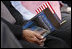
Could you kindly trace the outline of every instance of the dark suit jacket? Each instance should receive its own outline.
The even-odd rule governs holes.
[[[16,10],[15,9],[11,4],[10,1],[2,1],[9,11],[13,17],[14,19],[15,17],[16,23],[12,24],[7,21],[3,18],[0,19],[5,22],[13,33],[17,38],[17,39],[21,39],[22,37],[22,26],[27,22],[25,21],[24,21],[21,14]],[[2,12],[2,14],[3,14],[3,13]]]

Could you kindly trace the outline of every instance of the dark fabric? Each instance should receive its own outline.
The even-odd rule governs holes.
[[[4,10],[2,9],[2,11],[1,11],[2,13],[1,13],[1,16],[2,18],[1,19],[7,24],[10,29],[13,33],[18,39],[21,39],[22,38],[22,27],[20,25],[17,25],[17,24],[12,24],[12,20],[14,21],[15,19],[13,19],[14,17],[12,15],[10,15],[9,11],[7,9],[1,2],[2,5],[1,8],[4,8]],[[7,12],[6,14],[5,12]],[[8,23],[7,20],[8,20]],[[4,13],[5,13],[5,14]],[[12,18],[12,19],[11,18]],[[10,20],[11,19],[11,20]]]
[[[71,1],[62,1],[62,2],[67,4],[67,5],[71,7]]]
[[[47,39],[45,42],[45,47],[47,48],[69,48],[65,42],[66,41],[64,41],[61,39],[56,37],[50,36],[48,34]],[[19,41],[22,45],[24,48],[45,48],[43,47],[41,47],[35,44],[27,42],[27,41],[20,39]],[[12,26],[13,28],[10,29],[13,30],[14,27],[6,22],[6,21],[3,20],[3,22],[5,22],[8,26]],[[19,29],[17,29],[14,31],[11,32],[17,32],[15,31]],[[2,19],[2,18],[1,17],[1,19]]]
[[[16,21],[9,11],[3,3],[1,0],[1,17],[8,21],[9,23],[14,24]]]
[[[13,34],[6,23],[4,23],[1,19],[1,48],[22,48],[21,44],[19,42],[15,36]]]
[[[13,25],[8,22],[2,18],[1,19],[1,48],[44,48],[42,47],[41,47],[35,44],[31,43],[28,42],[24,40],[19,36],[18,39],[14,36],[16,36],[15,34],[16,32],[17,36],[19,35],[21,35],[17,33],[20,32],[21,33],[21,30],[18,30],[21,28],[19,26]],[[19,40],[19,38],[20,38],[20,39]]]
[[[65,41],[57,37],[56,37],[49,35],[45,38],[47,38],[45,42],[45,45],[43,46],[50,48],[70,48]]]
[[[40,47],[39,45],[32,43],[30,43],[24,40],[19,40],[23,47],[24,48],[70,48],[66,43],[66,42],[59,38],[52,36],[48,35],[50,36],[47,36],[45,43],[43,47]]]
[[[22,37],[22,27],[18,25],[11,24],[2,18],[1,19],[2,21],[7,24],[9,28],[12,32],[17,38],[17,39],[21,39]]]
[[[63,17],[68,19],[68,23],[64,24],[60,30],[54,32],[49,35],[56,36],[56,37],[62,38],[63,40],[65,40],[68,44],[71,45],[71,29],[70,28],[72,27],[70,25],[71,22],[70,22],[70,17]],[[18,11],[16,12],[16,10],[12,6],[9,1],[3,1],[5,5],[6,4],[7,7],[11,13],[15,18],[17,22],[16,24],[18,24],[18,25],[23,25],[24,24],[24,22],[21,15],[19,15]],[[62,45],[62,43],[63,43],[63,45],[66,45],[64,44],[65,43],[60,41],[60,43],[59,43],[59,40],[55,41],[55,40],[49,40],[46,42],[48,46],[49,45],[49,47],[52,47],[53,46],[54,47],[60,46],[61,48],[62,46],[59,45]],[[17,32],[16,31],[20,32],[17,30],[18,29],[16,25],[16,30],[13,31],[17,34]],[[56,42],[58,42],[57,46],[55,45],[54,44],[56,44]],[[15,27],[11,28],[11,30],[14,29]],[[24,47],[25,44],[22,43]],[[50,45],[49,44],[53,44],[52,46]],[[66,47],[66,46],[63,46],[63,47]],[[17,35],[19,37],[18,35]],[[47,43],[47,42],[49,42]],[[48,44],[48,43],[50,43]],[[55,43],[53,44],[53,43]],[[21,18],[20,17],[21,17]],[[55,41],[55,42],[54,41]],[[52,43],[53,42],[53,43]],[[53,45],[54,45],[54,46]]]
[[[48,34],[46,41],[45,41],[45,46],[44,47],[40,47],[39,45],[36,44],[30,43],[22,39],[20,39],[18,40],[19,42],[17,42],[16,38],[15,39],[12,39],[14,36],[12,36],[12,38],[10,38],[11,40],[7,40],[7,38],[9,38],[9,36],[6,36],[5,38],[0,38],[5,40],[2,40],[2,42],[4,41],[4,43],[2,43],[2,45],[1,44],[2,48],[6,48],[6,47],[9,48],[9,47],[15,48],[14,47],[19,47],[20,48],[20,45],[18,45],[18,43],[21,44],[21,45],[23,48],[69,48],[68,45],[65,43],[65,41],[62,40],[63,39],[57,38],[57,37],[49,36]],[[15,26],[13,27],[14,26],[4,20],[2,18],[1,19],[4,23],[8,25],[9,28],[11,29],[11,31],[12,33],[18,31],[19,28],[18,29],[16,28],[15,31],[13,31],[13,28],[15,28]],[[9,35],[9,34],[6,34],[6,31],[5,34],[2,35],[1,36]],[[6,30],[7,31],[7,33],[10,33],[9,30]],[[4,33],[4,29],[2,29]],[[13,27],[13,28],[10,28],[10,27]],[[14,43],[14,41],[16,42]],[[6,37],[8,37],[6,38]],[[5,41],[7,41],[5,42]],[[6,44],[4,45],[4,44]],[[8,46],[10,46],[8,47]],[[2,32],[1,33],[2,33]],[[17,34],[17,33],[16,33]],[[16,41],[15,40],[16,40]],[[10,42],[11,42],[11,43]],[[17,45],[18,45],[18,46]]]
[[[50,35],[61,38],[61,39],[65,40],[70,47],[71,47],[71,14],[63,13],[62,12],[62,16],[63,20],[67,20],[67,22],[62,25],[60,29],[54,32],[50,33]]]
[[[24,40],[19,40],[22,45],[23,48],[43,48],[45,47],[40,47],[39,45],[32,43],[28,42]]]
[[[17,25],[21,25],[21,26],[25,24],[26,22],[28,22],[23,20],[23,16],[11,5],[10,1],[2,1],[8,9],[13,16],[15,18],[16,22]]]

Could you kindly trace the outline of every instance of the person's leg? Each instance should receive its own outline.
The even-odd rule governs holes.
[[[62,19],[68,20],[67,21],[67,22],[61,26],[62,27],[58,30],[49,34],[50,35],[61,38],[61,39],[65,40],[70,47],[71,47],[71,12],[70,14],[64,13],[62,13]]]
[[[17,39],[13,33],[10,29],[9,26],[5,23],[6,22],[1,20],[1,48],[44,48],[42,47],[41,47],[38,45],[31,43],[28,42],[24,40],[21,40],[22,38],[21,39]],[[11,26],[11,25],[10,24],[10,26]]]
[[[25,40],[19,40],[19,41],[21,44],[23,48],[45,48],[43,47],[42,47],[36,44],[28,42]]]
[[[50,48],[69,48],[69,46],[65,43],[66,42],[61,39],[53,36],[48,35],[46,41],[45,40],[45,45],[43,46]]]
[[[17,39],[9,28],[8,25],[1,20],[1,48],[22,48],[21,44],[19,43]]]

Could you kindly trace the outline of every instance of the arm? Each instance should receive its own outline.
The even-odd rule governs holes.
[[[25,22],[23,21],[22,16],[19,16],[19,13],[16,12],[13,7],[9,4],[7,3],[10,1],[6,1],[6,3],[4,0],[4,5],[5,3],[7,7],[13,16],[16,20],[17,24],[11,24],[7,22],[6,22],[9,27],[15,36],[19,39],[23,38],[27,40],[29,42],[31,42],[41,45],[45,39],[41,38],[41,35],[37,33],[34,31],[29,30],[25,29],[27,30],[22,30],[22,24],[23,26]],[[7,4],[8,4],[8,5],[7,6]]]
[[[21,26],[11,24],[2,18],[1,19],[2,21],[6,23],[12,32],[15,36],[16,38],[20,40],[21,39],[23,39],[29,42],[38,44],[39,45],[43,45],[45,40],[45,39],[42,38],[42,36],[34,31],[28,30],[29,29],[24,30],[23,31]]]
[[[5,19],[1,18],[2,21],[6,23],[12,32],[17,38],[18,39],[22,39],[22,27],[18,25],[12,24],[6,21]]]
[[[12,15],[15,19],[16,20],[16,24],[21,26],[25,24],[26,22],[25,20],[24,22],[22,15],[11,5],[10,1],[2,1],[8,9]]]

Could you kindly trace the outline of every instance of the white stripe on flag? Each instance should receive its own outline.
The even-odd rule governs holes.
[[[36,13],[38,13],[37,9],[36,11],[35,9]]]
[[[41,7],[39,7],[41,11],[42,11]]]
[[[38,8],[37,11],[38,12],[37,15],[39,13]]]
[[[43,10],[48,7],[54,15],[54,12],[48,3],[48,2],[45,3],[41,5],[42,6],[36,9],[37,14],[41,12]]]
[[[41,6],[42,11],[43,9],[43,7]]]
[[[45,7],[46,8],[47,8],[46,3],[44,3]]]
[[[54,14],[54,13],[49,4],[47,3],[48,6],[53,14]]]
[[[39,12],[41,12],[40,6],[39,8]]]
[[[42,5],[44,11],[45,8],[44,5]]]
[[[39,7],[38,9],[39,13],[40,13]]]

